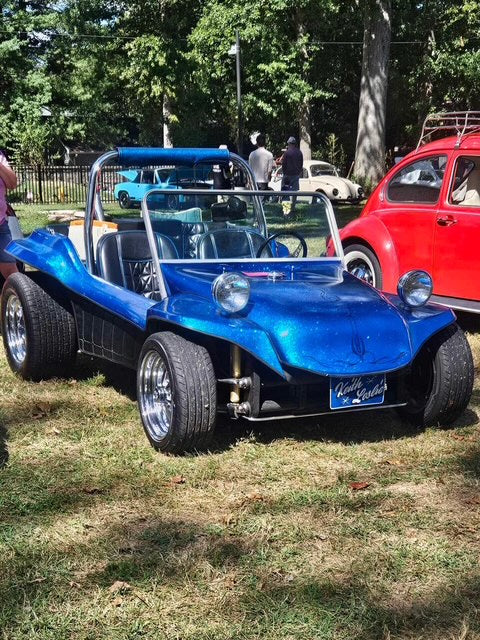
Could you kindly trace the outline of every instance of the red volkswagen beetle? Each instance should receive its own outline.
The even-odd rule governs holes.
[[[431,116],[425,121],[418,148],[406,156],[388,172],[371,195],[360,217],[343,228],[341,235],[348,270],[385,292],[396,292],[399,277],[411,269],[422,269],[432,274],[434,285],[434,300],[452,307],[480,313],[480,112],[456,112]],[[445,137],[424,143],[432,135]]]

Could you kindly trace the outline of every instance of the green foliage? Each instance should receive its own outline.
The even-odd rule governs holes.
[[[242,49],[242,94],[246,136],[254,130],[267,133],[271,149],[278,153],[288,135],[298,135],[299,111],[308,105],[313,148],[329,153],[325,140],[328,131],[335,136],[335,145],[346,154],[335,163],[347,166],[354,154],[360,80],[363,2],[342,3],[337,0],[244,0],[45,0],[4,0],[0,14],[0,146],[16,152],[16,156],[41,162],[45,144],[51,153],[65,145],[104,148],[123,143],[162,144],[164,122],[168,122],[174,145],[216,145],[235,140],[237,123],[235,59],[227,54],[239,29]],[[417,2],[394,0],[387,123],[387,147],[413,143],[426,113],[449,108],[477,108],[480,91],[480,0],[465,0]],[[42,106],[50,109],[52,117],[40,116]]]

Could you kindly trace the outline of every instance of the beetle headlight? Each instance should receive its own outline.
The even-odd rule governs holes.
[[[339,192],[340,191],[336,188],[333,188],[332,193],[334,197],[338,196]]]
[[[234,272],[220,274],[214,281],[212,285],[212,294],[216,303],[221,309],[230,313],[238,312],[245,308],[249,300],[250,294],[250,284],[248,279],[240,273]]]
[[[433,287],[433,282],[431,277],[427,272],[420,270],[414,270],[404,274],[399,280],[397,288],[398,294],[404,303],[412,307],[418,307],[427,303],[432,293]]]

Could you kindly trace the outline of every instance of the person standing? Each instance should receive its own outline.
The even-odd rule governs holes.
[[[259,134],[256,139],[257,150],[256,149],[250,153],[248,162],[252,170],[259,190],[267,190],[274,164],[273,154],[265,148],[265,135]]]
[[[10,166],[4,154],[0,150],[0,273],[5,279],[13,273],[17,272],[16,259],[4,250],[12,238],[9,228],[7,217],[7,211],[6,190],[16,188],[17,184],[17,179],[16,175]]]
[[[287,141],[287,148],[282,157],[282,180],[281,191],[299,191],[299,180],[302,174],[303,166],[303,154],[296,145],[296,139],[291,135]],[[287,216],[294,211],[296,201],[296,197],[292,197],[291,206],[289,202],[283,203],[289,206],[284,206],[284,215]]]

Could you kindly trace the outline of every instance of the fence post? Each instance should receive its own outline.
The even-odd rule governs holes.
[[[43,194],[42,179],[42,175],[41,166],[37,164],[37,172],[38,188],[40,203],[44,204],[43,203]]]

